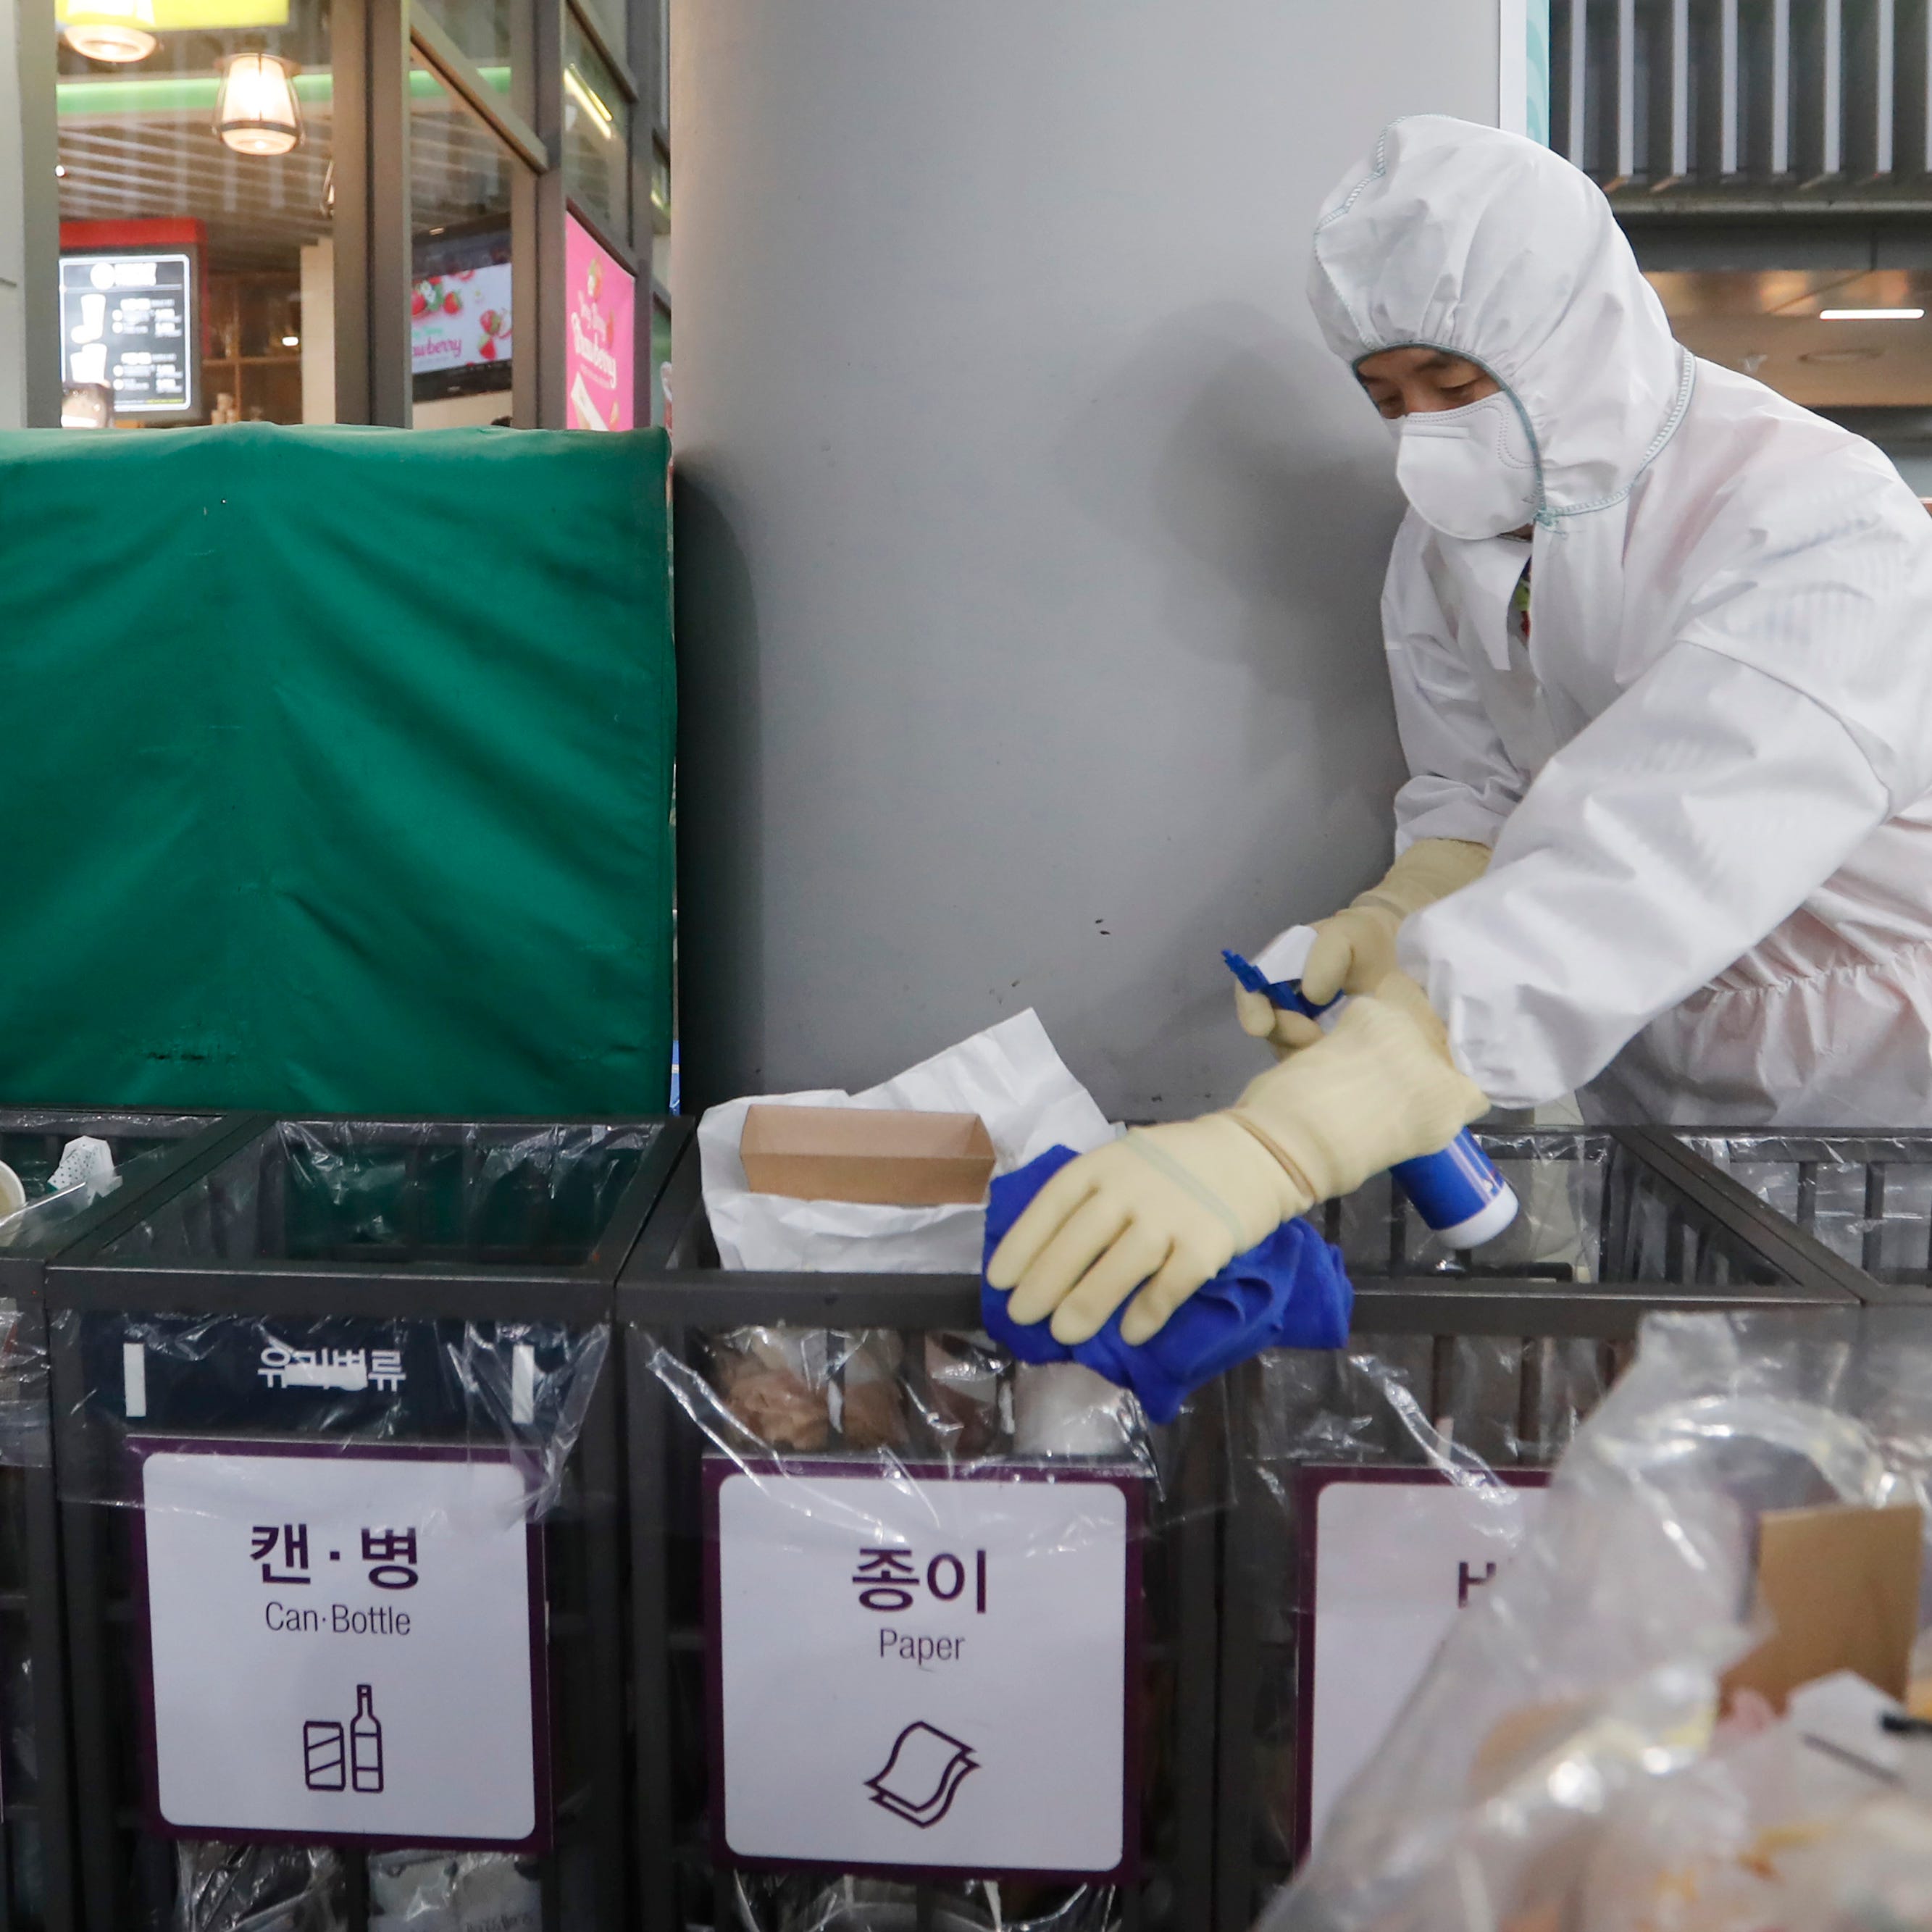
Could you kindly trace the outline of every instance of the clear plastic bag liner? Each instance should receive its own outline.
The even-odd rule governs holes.
[[[282,1121],[102,1250],[103,1263],[237,1266],[266,1259],[388,1265],[438,1262],[558,1268],[586,1264],[658,1128],[652,1124],[412,1123],[347,1120]]]
[[[1754,1525],[1762,1511],[1837,1503],[1928,1504],[1927,1471],[1932,1458],[1932,1325],[1922,1317],[1881,1314],[1652,1317],[1636,1361],[1576,1436],[1516,1555],[1464,1610],[1378,1753],[1340,1800],[1301,1874],[1264,1916],[1263,1931],[1501,1932],[1501,1928],[1582,1925],[1585,1875],[1608,1822],[1659,1780],[1682,1780],[1710,1751],[1718,1675],[1762,1634],[1752,1611]]]
[[[1519,1198],[1520,1213],[1508,1229],[1474,1254],[1454,1250],[1431,1231],[1388,1174],[1376,1176],[1354,1192],[1316,1210],[1313,1217],[1328,1238],[1340,1247],[1352,1276],[1364,1280],[1388,1274],[1506,1274],[1528,1278],[1590,1282],[1617,1274],[1616,1256],[1606,1253],[1606,1190],[1616,1148],[1608,1136],[1501,1134],[1484,1131],[1480,1143]]]
[[[1252,1632],[1246,1663],[1247,1680],[1224,1707],[1248,1730],[1249,1846],[1257,1903],[1292,1869],[1299,1836],[1304,1734],[1300,1686],[1302,1507],[1297,1477],[1309,1465],[1425,1468],[1473,1489],[1493,1484],[1496,1472],[1544,1466],[1556,1457],[1609,1387],[1620,1351],[1610,1345],[1576,1339],[1364,1335],[1347,1352],[1326,1356],[1276,1352],[1260,1358],[1244,1372],[1236,1448],[1238,1502],[1226,1532],[1238,1552],[1230,1570],[1226,1616]],[[1240,1832],[1243,1821],[1231,1810],[1224,1828]]]
[[[48,1402],[48,1362],[38,1324],[10,1301],[0,1300],[0,1467],[46,1467],[52,1460]]]
[[[505,1456],[526,1474],[527,1516],[538,1520],[553,1510],[608,1349],[609,1330],[529,1322],[266,1318],[242,1315],[194,1316],[63,1310],[52,1317],[57,1337],[77,1341],[84,1384],[76,1408],[93,1429],[93,1454],[61,1463],[61,1492],[65,1501],[140,1506],[125,1445],[128,1436],[236,1437],[238,1442],[292,1438],[335,1448],[426,1444]]]
[[[175,1932],[346,1932],[347,1923],[346,1876],[341,1856],[332,1850],[273,1844],[234,1844],[214,1840],[184,1840],[175,1846],[177,1881]]]
[[[45,1253],[58,1243],[81,1210],[104,1192],[144,1181],[186,1138],[210,1126],[206,1116],[85,1114],[58,1110],[15,1110],[0,1120],[0,1157],[21,1180],[27,1196],[25,1207],[0,1220],[0,1249],[16,1256]],[[84,1138],[104,1142],[116,1171],[104,1186],[58,1184],[63,1155],[74,1141]]]
[[[839,1512],[851,1507],[825,1478],[829,1469],[889,1475],[901,1494],[930,1487],[933,1466],[964,1476],[1007,1465],[1072,1464],[1120,1471],[1147,1484],[1144,1616],[1154,1642],[1172,1642],[1172,1590],[1153,1546],[1190,1514],[1224,1508],[1228,1492],[1224,1458],[1211,1453],[1226,1426],[1224,1384],[1200,1392],[1172,1426],[1149,1426],[1133,1398],[1076,1364],[1016,1365],[982,1334],[945,1330],[835,1330],[748,1327],[688,1336],[682,1344],[646,1341],[649,1366],[692,1426],[705,1456],[726,1459],[786,1507],[845,1528]],[[1113,1932],[1123,1924],[1121,1895],[1108,1885],[936,1877],[919,1885],[884,1878],[729,1871],[713,1875],[717,1926],[741,1932],[910,1932],[929,1926],[962,1932]],[[1174,1716],[1168,1665],[1136,1658],[1133,1670],[1148,1683],[1139,1712],[1148,1830],[1157,1835],[1172,1798],[1148,1796],[1175,1774],[1165,1733]],[[1053,1548],[1064,1552],[1084,1540],[1089,1519],[1077,1508],[1063,1518]],[[848,1526],[870,1534],[872,1520],[860,1513]]]
[[[1741,1931],[1822,1932],[1924,1924],[1923,1904],[1932,1902],[1932,1809],[1900,1801],[1901,1768],[1924,1745],[1904,1744],[1882,1728],[1893,1700],[1847,1671],[1798,1690],[1782,1718],[1766,1703],[1733,1714],[1713,1733],[1710,1749],[1678,1774],[1637,1780],[1609,1808],[1578,1859],[1573,1894],[1580,1932],[1628,1932],[1676,1922]],[[1892,1916],[1902,1901],[1895,1891],[1881,1910],[1868,1886],[1886,1878],[1907,1880],[1922,1901],[1918,1915]]]
[[[64,1108],[16,1108],[0,1112],[0,1156],[19,1175],[31,1194],[49,1184],[68,1142],[86,1136],[105,1141],[119,1168],[148,1153],[164,1150],[212,1126],[214,1117],[206,1114],[118,1110],[94,1111]]]
[[[370,1932],[543,1932],[542,1889],[535,1864],[502,1853],[407,1849],[376,1855],[369,1858]]]
[[[21,1654],[8,1660],[3,1667],[8,1681],[4,1699],[4,1708],[14,1714],[8,1731],[4,1787],[24,1796],[36,1790],[39,1778],[39,1757],[35,1728],[32,1718],[33,1666],[32,1657],[23,1648]]]
[[[1736,1132],[1683,1136],[1686,1146],[1727,1172],[1776,1211],[1798,1224],[1844,1258],[1884,1280],[1922,1283],[1932,1280],[1932,1133],[1819,1135]]]
[[[1358,1334],[1346,1352],[1322,1354],[1276,1352],[1257,1358],[1250,1384],[1246,1454],[1258,1470],[1310,1462],[1413,1464],[1436,1460],[1444,1444],[1454,1444],[1492,1467],[1542,1467],[1556,1460],[1610,1387],[1628,1347],[1581,1337],[1394,1335]]]
[[[1124,1466],[1148,1480],[1157,1497],[1174,1493],[1174,1472],[1190,1416],[1224,1399],[1218,1387],[1200,1391],[1173,1426],[1150,1425],[1135,1397],[1078,1364],[1018,1364],[982,1334],[956,1331],[838,1330],[749,1326],[695,1336],[688,1353],[654,1345],[650,1366],[715,1450],[760,1476],[793,1461],[816,1465],[827,1456],[891,1471],[908,1465],[961,1466],[1065,1456]]]
[[[1351,1277],[1360,1287],[1390,1276],[1537,1280],[1577,1285],[1747,1282],[1766,1279],[1764,1264],[1723,1230],[1705,1223],[1688,1227],[1681,1203],[1607,1132],[1563,1130],[1516,1131],[1478,1129],[1477,1139],[1520,1199],[1519,1216],[1499,1237],[1472,1252],[1454,1250],[1430,1229],[1388,1175],[1377,1176],[1352,1195],[1323,1205],[1312,1217],[1326,1238],[1341,1247]]]
[[[1118,1894],[1106,1886],[1060,1887],[975,1880],[918,1886],[875,1878],[813,1879],[738,1874],[729,1881],[734,1919],[717,1921],[722,1932],[1118,1932],[1121,1923]]]

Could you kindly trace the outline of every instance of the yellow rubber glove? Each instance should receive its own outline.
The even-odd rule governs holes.
[[[1398,972],[1350,1006],[1328,1035],[1252,1082],[1234,1107],[1192,1121],[1132,1130],[1122,1139],[1068,1164],[1043,1187],[994,1253],[986,1273],[992,1287],[1013,1290],[1009,1313],[1022,1324],[1052,1317],[1054,1337],[1070,1346],[1091,1337],[1132,1294],[1120,1334],[1130,1345],[1146,1341],[1198,1287],[1286,1220],[1400,1162],[1440,1150],[1488,1106],[1484,1095],[1450,1060],[1444,1032],[1419,987]]]
[[[1470,841],[1420,840],[1405,850],[1378,884],[1315,928],[1318,936],[1304,967],[1300,984],[1310,1003],[1323,1006],[1342,992],[1354,994],[1372,992],[1396,967],[1396,940],[1404,920],[1482,876],[1491,858],[1490,848]],[[1236,988],[1237,1017],[1246,1033],[1268,1042],[1279,1058],[1312,1046],[1322,1036],[1318,1025],[1306,1016],[1278,1010],[1265,995]]]

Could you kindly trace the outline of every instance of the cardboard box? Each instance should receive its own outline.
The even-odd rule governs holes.
[[[1791,1690],[1841,1669],[1854,1671],[1882,1692],[1902,1701],[1908,1688],[1910,1659],[1917,1634],[1923,1526],[1918,1508],[1906,1504],[1878,1508],[1842,1505],[1768,1511],[1759,1520],[1756,1571],[1759,1602],[1775,1623],[1775,1633],[1728,1672],[1723,1683],[1726,1701],[1739,1690],[1756,1690],[1781,1712]]]
[[[748,1184],[756,1192],[801,1198],[912,1207],[979,1204],[984,1200],[995,1163],[995,1152],[984,1122],[977,1115],[880,1109],[758,1105],[748,1109],[740,1147]]]

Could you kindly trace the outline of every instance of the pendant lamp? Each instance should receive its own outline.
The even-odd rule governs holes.
[[[213,131],[232,150],[245,155],[271,157],[288,154],[304,139],[301,113],[292,85],[295,64],[278,56],[257,51],[234,55],[223,63]]]
[[[154,53],[158,44],[152,0],[76,0],[61,9],[62,33],[70,47],[85,58],[104,63],[124,64],[139,62]]]

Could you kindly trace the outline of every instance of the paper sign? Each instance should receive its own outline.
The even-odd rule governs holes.
[[[1136,1859],[1128,1684],[1138,1666],[1139,1481],[1132,1474],[1024,1468],[950,1478],[943,1468],[853,1474],[849,1465],[744,1469],[722,1460],[709,1466],[713,1798],[722,1862],[868,1870],[1129,1878]]]
[[[1498,1475],[1501,1487],[1458,1486],[1432,1469],[1310,1468],[1299,1491],[1304,1547],[1300,1794],[1302,1846],[1319,1832],[1340,1794],[1374,1754],[1462,1609],[1487,1586],[1533,1522],[1546,1477],[1538,1472]]]
[[[602,248],[574,216],[566,215],[566,386],[568,428],[621,431],[633,428],[634,278]]]
[[[154,1828],[164,1833],[540,1848],[548,1834],[541,1556],[525,1471],[501,1455],[140,1438],[130,1443],[140,1461],[144,1605],[148,1640],[149,1804]]]

